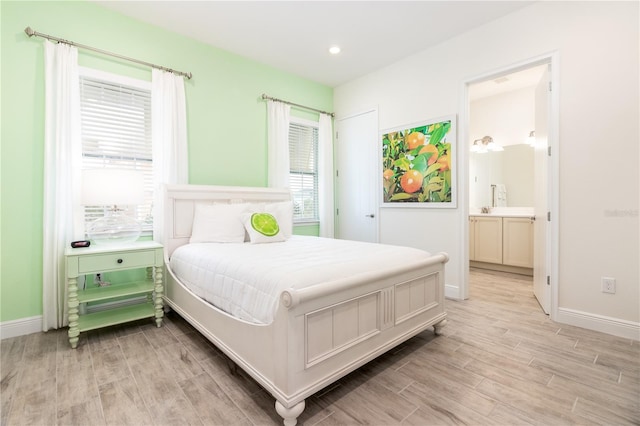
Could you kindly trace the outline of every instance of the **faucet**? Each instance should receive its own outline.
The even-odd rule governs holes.
[[[491,184],[492,200],[492,206],[490,207],[495,207],[496,205],[496,186],[495,184]]]

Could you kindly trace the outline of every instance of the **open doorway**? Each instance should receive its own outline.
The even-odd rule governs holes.
[[[527,275],[532,277],[532,289],[544,312],[550,314],[552,303],[551,289],[552,251],[552,229],[549,225],[553,189],[551,185],[549,161],[550,125],[555,124],[552,117],[551,74],[552,57],[497,72],[467,83],[467,107],[465,148],[468,156],[469,267]]]

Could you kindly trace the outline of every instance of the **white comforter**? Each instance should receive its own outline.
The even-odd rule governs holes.
[[[383,272],[387,269],[422,261],[431,256],[428,252],[412,248],[315,237],[293,236],[285,242],[263,244],[237,243],[209,243],[187,244],[176,249],[170,258],[170,267],[179,280],[198,296],[235,317],[254,323],[268,324],[272,322],[277,308],[280,294],[288,288],[298,289],[324,282],[365,273]]]

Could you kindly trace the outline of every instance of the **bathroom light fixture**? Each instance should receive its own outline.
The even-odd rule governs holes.
[[[490,136],[484,136],[483,138],[474,140],[474,141],[470,149],[471,152],[481,153],[485,153],[490,151],[495,152],[505,150],[502,146],[494,142],[493,138]]]
[[[339,46],[334,45],[329,48],[329,52],[333,55],[340,53],[341,49]]]

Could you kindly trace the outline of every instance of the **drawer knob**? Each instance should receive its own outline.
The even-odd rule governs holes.
[[[119,264],[123,263],[123,259],[119,258],[118,260],[117,258],[117,263]]]

